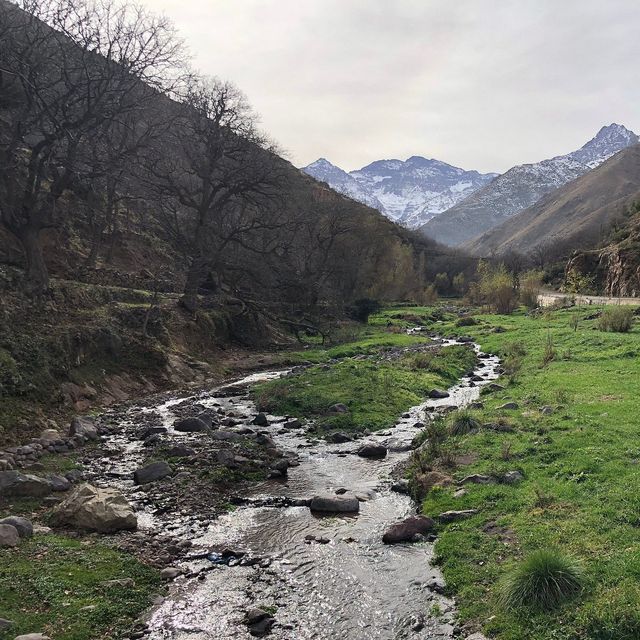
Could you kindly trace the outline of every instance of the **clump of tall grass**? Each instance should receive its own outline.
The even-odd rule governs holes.
[[[600,331],[613,332],[625,333],[630,331],[633,325],[634,319],[634,313],[632,308],[627,306],[616,306],[618,307],[609,308],[604,311],[598,320],[597,326]]]
[[[584,588],[584,576],[581,566],[574,560],[553,549],[542,549],[534,552],[524,559],[505,576],[500,584],[499,599],[502,605],[512,609],[527,608],[541,610],[549,610],[557,607],[578,594]]]
[[[462,436],[480,428],[480,424],[469,411],[461,410],[451,414],[449,425],[449,433],[453,436]]]

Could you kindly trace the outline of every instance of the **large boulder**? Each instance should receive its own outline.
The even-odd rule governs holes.
[[[411,516],[400,522],[394,524],[389,527],[383,536],[383,542],[386,544],[409,542],[413,541],[416,535],[424,535],[430,533],[434,528],[435,524],[433,520],[425,516]]]
[[[326,495],[324,496],[314,496],[310,502],[310,507],[311,511],[326,513],[355,513],[359,511],[360,503],[355,496],[341,495]]]
[[[15,516],[10,516],[0,520],[0,525],[9,525],[15,527],[19,534],[20,538],[30,538],[33,534],[33,525],[30,520],[23,517]]]
[[[123,495],[115,489],[102,489],[85,483],[74,489],[70,495],[54,509],[52,516],[54,523],[60,525],[67,525],[83,529],[105,533],[110,533],[121,530],[131,530],[137,528],[137,518],[132,507]]]
[[[17,529],[13,526],[9,524],[0,524],[0,548],[7,547],[13,547],[18,545],[20,541],[20,537]]]
[[[46,445],[58,442],[62,440],[62,436],[57,430],[53,429],[46,429],[40,434],[39,439],[42,444]]]
[[[442,399],[447,398],[451,395],[446,391],[441,389],[436,389],[429,390],[428,396],[429,398],[434,399]]]
[[[91,416],[77,416],[72,419],[69,431],[69,436],[81,436],[89,440],[98,440],[99,436],[95,421]]]
[[[43,497],[49,495],[52,491],[52,486],[48,480],[34,475],[21,473],[15,470],[0,471],[0,495],[26,497]]]
[[[138,469],[134,473],[134,482],[138,485],[147,484],[156,481],[172,474],[173,472],[169,464],[165,461],[158,461],[146,465]]]
[[[366,458],[375,458],[377,459],[386,457],[387,453],[387,449],[384,445],[376,443],[366,443],[358,448],[357,453],[358,456]]]
[[[198,417],[189,417],[175,421],[173,427],[176,431],[183,432],[202,432],[206,431],[210,428],[205,421]]]

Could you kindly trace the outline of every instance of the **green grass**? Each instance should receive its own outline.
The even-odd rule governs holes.
[[[264,383],[253,390],[259,408],[279,415],[288,414],[313,420],[316,432],[325,433],[332,430],[348,430],[352,431],[377,430],[391,426],[404,411],[422,402],[429,391],[435,387],[448,387],[464,373],[474,367],[475,355],[470,349],[460,346],[437,348],[427,358],[421,353],[404,353],[392,359],[384,358],[385,349],[391,347],[407,347],[429,342],[427,338],[369,328],[366,334],[356,341],[321,350],[315,349],[309,359],[321,363],[334,358],[340,359],[336,364],[312,366],[301,374]],[[328,414],[328,408],[337,403],[346,404],[350,411],[345,414]],[[375,355],[370,359],[358,359],[359,355]],[[373,316],[373,323],[378,320],[380,316]]]
[[[132,557],[96,542],[74,540],[47,534],[22,542],[18,548],[0,550],[0,617],[11,620],[15,623],[3,637],[11,638],[21,634],[40,632],[59,640],[95,640],[121,637],[139,614],[150,606],[150,595],[162,589],[158,572],[142,564]],[[104,582],[116,579],[132,579],[133,585],[110,587]]]
[[[498,640],[630,640],[640,638],[640,375],[640,328],[635,325],[629,333],[606,333],[597,329],[597,319],[585,320],[595,309],[580,308],[581,319],[575,332],[571,320],[575,309],[528,315],[521,311],[509,316],[475,315],[480,324],[459,328],[450,320],[439,327],[444,333],[473,335],[485,350],[521,360],[517,375],[502,379],[507,389],[482,395],[486,408],[472,413],[481,424],[507,419],[516,430],[510,434],[487,429],[447,438],[446,447],[464,455],[472,462],[449,472],[459,479],[474,472],[497,476],[509,470],[521,470],[525,479],[517,484],[466,485],[466,494],[455,499],[454,488],[436,489],[426,497],[422,510],[430,516],[451,509],[478,509],[478,515],[443,528],[435,549],[450,590],[457,594],[462,619],[472,621]],[[525,613],[501,606],[499,585],[512,562],[537,550],[552,547],[577,560],[584,568],[587,587],[572,603],[550,612]],[[513,399],[521,408],[516,411],[501,411],[496,408]],[[543,415],[540,408],[547,405],[553,407],[552,415]],[[551,361],[548,357],[550,336],[555,354]],[[494,326],[504,327],[505,333],[492,332]]]

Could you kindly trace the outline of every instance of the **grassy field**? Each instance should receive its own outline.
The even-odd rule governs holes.
[[[449,386],[460,376],[474,367],[475,355],[469,348],[458,346],[439,348],[423,353],[410,349],[432,342],[427,338],[392,332],[375,324],[383,316],[376,316],[370,327],[363,327],[355,340],[325,349],[315,347],[288,357],[294,362],[302,361],[320,363],[307,369],[299,375],[271,381],[257,387],[254,392],[259,407],[275,414],[286,414],[311,419],[315,433],[326,434],[335,431],[358,431],[384,429],[390,427],[405,410],[421,402],[432,388]],[[327,409],[336,403],[344,403],[350,412],[342,414],[330,414]],[[332,359],[339,359],[330,365],[322,364]]]
[[[483,428],[462,436],[448,436],[430,464],[459,479],[474,472],[498,477],[506,471],[519,470],[525,477],[519,484],[468,484],[464,496],[454,497],[455,487],[434,489],[425,498],[423,512],[433,516],[447,510],[478,509],[477,516],[443,527],[435,548],[450,591],[457,595],[463,620],[475,622],[487,635],[503,640],[632,640],[640,637],[640,326],[625,334],[599,331],[592,307],[528,315],[521,311],[509,316],[475,315],[477,325],[457,327],[454,314],[445,314],[433,328],[445,334],[471,334],[486,351],[501,354],[509,372],[501,380],[506,389],[483,395],[485,408],[471,413],[482,424],[500,421],[512,427],[511,433]],[[538,549],[555,549],[578,562],[585,574],[585,589],[562,607],[546,613],[525,608],[510,611],[500,604],[499,585],[502,577],[525,556]],[[509,400],[518,403],[517,411],[497,408]],[[455,458],[465,460],[465,466],[448,467]],[[396,310],[385,313],[389,318],[397,314]]]
[[[75,540],[53,535],[41,535],[21,543],[17,548],[0,550],[0,617],[14,622],[11,628],[0,637],[12,638],[20,634],[41,632],[58,640],[90,640],[119,638],[131,625],[137,616],[150,606],[150,595],[163,590],[157,571],[140,563],[132,557],[89,539]],[[109,580],[124,581],[116,585],[108,585]]]

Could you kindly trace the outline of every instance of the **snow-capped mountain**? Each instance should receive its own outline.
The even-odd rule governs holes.
[[[428,236],[440,242],[453,246],[462,244],[482,234],[535,203],[544,196],[587,173],[621,150],[640,141],[637,135],[620,124],[612,124],[601,129],[596,136],[576,151],[536,163],[515,166],[483,188],[427,223],[420,229]]]
[[[410,228],[417,228],[436,215],[457,203],[491,181],[497,174],[481,174],[476,171],[467,171],[437,160],[414,156],[406,160],[382,160],[376,161],[358,170],[348,173],[322,158],[302,169],[306,173],[317,179],[327,183],[335,190],[363,203],[378,209],[388,217]]]

